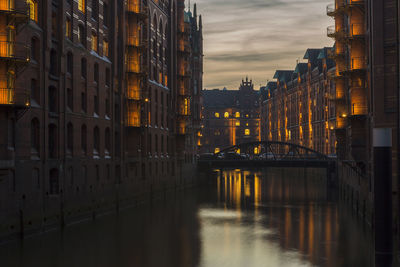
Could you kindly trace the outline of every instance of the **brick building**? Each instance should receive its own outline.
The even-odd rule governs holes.
[[[261,93],[261,139],[265,140],[287,142],[304,146],[315,150],[325,154],[336,154],[335,144],[336,142],[334,130],[335,122],[335,106],[330,97],[335,91],[335,85],[333,81],[328,79],[328,74],[334,70],[334,63],[328,56],[333,48],[323,48],[321,49],[308,49],[305,54],[304,58],[308,63],[297,63],[295,70],[277,70],[274,76],[275,81],[268,83]]]
[[[225,89],[221,90],[216,89],[203,91],[203,101],[204,109],[203,114],[204,118],[203,120],[204,128],[202,132],[202,146],[201,151],[204,153],[213,153],[238,144],[260,140],[260,128],[259,91],[254,90],[254,83],[247,78],[243,80],[238,90],[229,90]]]
[[[186,174],[194,168],[194,156],[197,152],[195,141],[195,127],[199,128],[202,78],[202,32],[201,17],[186,11],[184,0],[152,0],[102,1],[8,0],[0,2],[0,82],[0,124],[3,129],[0,135],[0,234],[9,234],[13,232],[38,228],[45,224],[62,223],[81,215],[100,212],[126,203],[149,192],[156,192],[188,183]]]

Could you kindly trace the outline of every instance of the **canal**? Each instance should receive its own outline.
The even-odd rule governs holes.
[[[24,266],[35,267],[81,267],[123,267],[127,266],[144,267],[183,267],[200,266],[204,267],[319,266],[372,266],[373,249],[371,235],[364,225],[349,211],[337,201],[334,193],[327,190],[325,173],[317,170],[292,169],[288,170],[271,168],[264,170],[232,170],[216,171],[209,175],[209,185],[186,190],[164,200],[159,200],[134,208],[122,211],[117,215],[105,216],[94,221],[69,226],[63,231],[54,231],[30,237],[22,242],[10,242],[0,246],[0,256],[4,267]]]

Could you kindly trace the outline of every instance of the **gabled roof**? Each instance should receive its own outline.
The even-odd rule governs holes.
[[[307,49],[305,55],[304,54],[304,59],[308,59],[311,64],[312,69],[313,69],[318,65],[318,61],[321,61],[318,58],[322,49],[313,49],[309,48],[311,49]]]
[[[298,63],[296,66],[294,73],[297,74],[303,75],[303,74],[307,72],[308,68],[308,64],[306,63]]]
[[[273,78],[276,79],[281,82],[289,82],[291,79],[293,72],[293,70],[277,70]]]

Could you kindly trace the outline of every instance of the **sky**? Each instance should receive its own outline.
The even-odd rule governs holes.
[[[297,60],[304,61],[303,57],[307,48],[319,48],[333,45],[333,41],[326,36],[326,28],[334,23],[333,19],[326,15],[326,6],[335,1],[331,0],[191,0],[191,6],[196,1],[198,10],[198,14],[202,14],[203,18],[204,52],[204,88],[209,89],[220,88],[237,89],[242,79],[247,76],[253,79],[256,89],[261,85],[265,85],[268,80],[272,80],[276,69],[294,69]]]

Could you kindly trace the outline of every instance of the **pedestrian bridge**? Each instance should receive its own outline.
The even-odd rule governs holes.
[[[205,154],[201,155],[198,162],[199,168],[203,169],[212,168],[210,169],[227,168],[248,168],[255,167],[259,168],[268,167],[297,168],[323,168],[327,169],[327,174],[331,181],[336,175],[336,158],[328,156],[306,147],[299,145],[285,142],[271,141],[261,141],[259,142],[252,142],[239,144],[228,148],[214,154]]]

